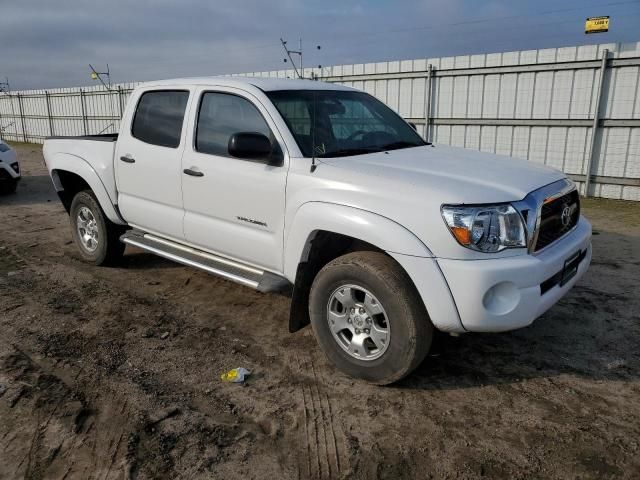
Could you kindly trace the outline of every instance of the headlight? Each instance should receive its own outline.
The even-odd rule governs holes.
[[[507,204],[494,206],[457,206],[443,205],[442,210],[442,215],[451,233],[462,246],[478,251],[487,252],[497,252],[507,248],[526,247],[526,233],[523,219],[513,206]]]
[[[0,152],[6,152],[10,150],[10,147],[7,145],[3,143],[0,143]]]

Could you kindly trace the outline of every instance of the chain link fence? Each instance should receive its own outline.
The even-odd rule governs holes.
[[[536,50],[336,66],[305,70],[305,76],[316,76],[325,81],[339,83],[366,91],[380,99],[418,127],[426,138],[435,142],[522,158],[562,170],[578,182],[583,194],[640,201],[640,41],[636,43],[593,45]],[[0,135],[7,140],[41,143],[48,135],[81,135],[117,132],[128,95],[137,83],[115,85],[110,91],[100,87],[29,91],[0,95]],[[294,78],[292,69],[242,74],[251,77]]]

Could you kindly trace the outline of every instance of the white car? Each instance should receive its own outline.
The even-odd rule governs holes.
[[[19,164],[16,151],[7,144],[0,140],[0,193],[11,193],[15,192],[18,182],[21,177]]]
[[[332,362],[347,374],[379,384],[391,383],[409,374],[428,353],[435,330],[454,333],[507,331],[529,325],[568,292],[586,271],[591,259],[591,225],[580,213],[580,201],[575,185],[562,172],[522,160],[426,143],[407,122],[377,99],[356,89],[313,81],[248,78],[201,78],[153,82],[140,86],[131,95],[117,135],[47,139],[43,153],[55,187],[70,216],[71,230],[82,258],[97,265],[118,260],[126,243],[265,292],[292,287],[290,332],[311,323],[318,342]],[[268,328],[258,310],[246,328]]]

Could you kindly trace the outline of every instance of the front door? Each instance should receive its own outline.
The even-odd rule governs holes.
[[[274,166],[263,160],[251,160],[235,158],[228,153],[229,138],[235,133],[251,132],[264,134],[272,140],[274,151],[282,152],[282,142],[267,111],[259,101],[249,94],[229,88],[214,91],[200,90],[196,107],[196,121],[188,134],[190,138],[182,159],[183,174],[182,183],[185,214],[184,221],[185,238],[188,243],[206,250],[269,270],[281,271],[284,222],[285,193],[288,159],[284,154],[282,165]]]
[[[136,110],[128,118],[133,118],[130,128],[122,128],[118,138],[115,159],[119,209],[129,224],[142,230],[178,240],[183,240],[183,219],[184,215],[181,182],[181,158],[184,147],[183,125],[189,97],[189,90],[144,90],[139,97],[130,99]]]

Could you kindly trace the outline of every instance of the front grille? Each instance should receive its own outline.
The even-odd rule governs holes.
[[[0,168],[0,180],[8,180],[12,178],[10,174],[4,169]]]
[[[580,205],[579,196],[576,189],[566,194],[543,205],[541,211],[541,217],[537,240],[534,251],[538,251],[544,248],[563,236],[575,227],[579,219],[580,213]]]

